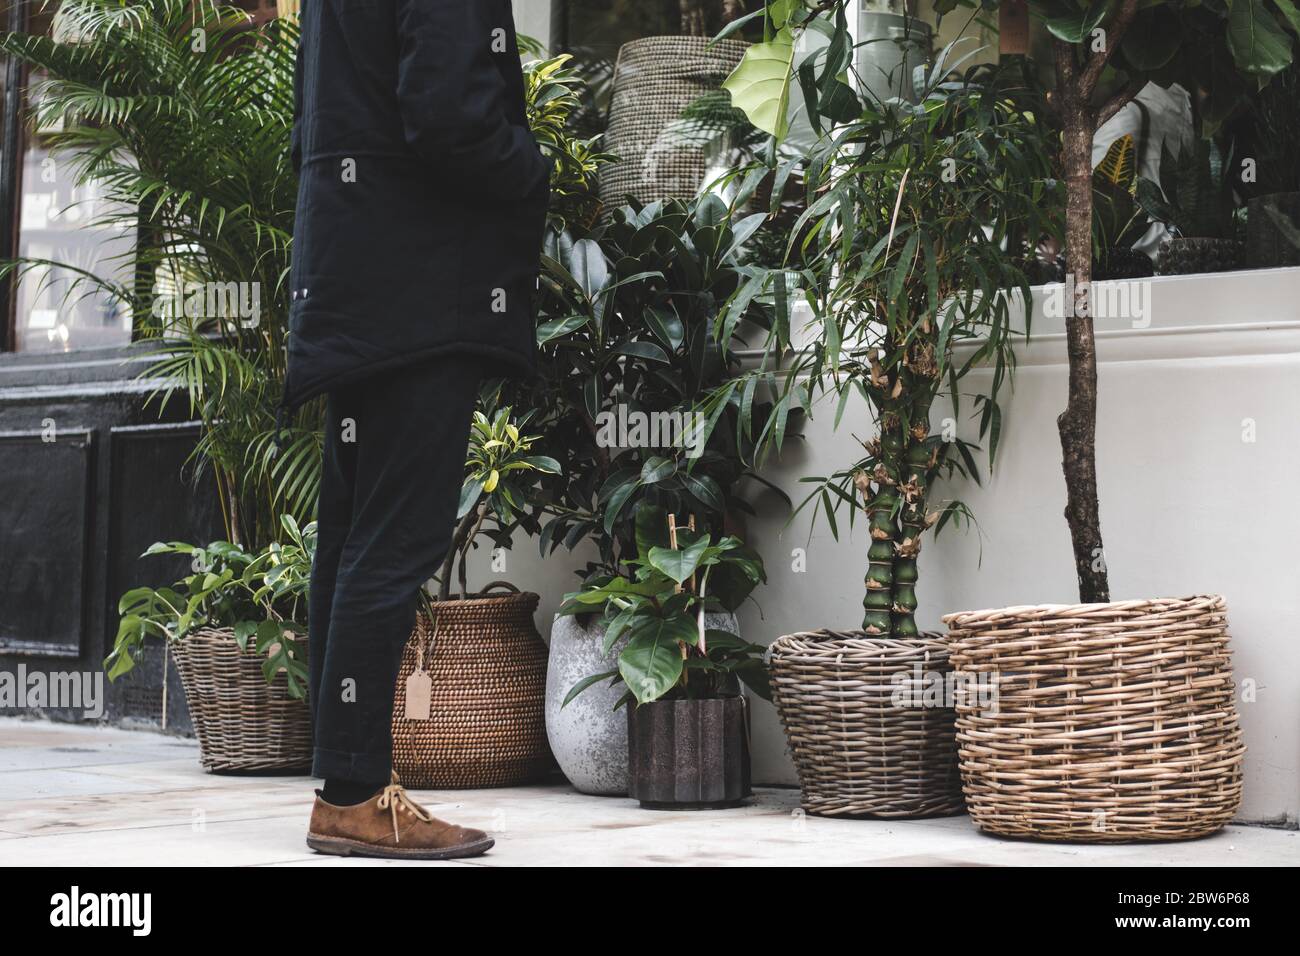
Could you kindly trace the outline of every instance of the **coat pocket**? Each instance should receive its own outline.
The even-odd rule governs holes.
[[[546,183],[522,200],[498,201],[477,204],[470,220],[461,295],[461,305],[466,318],[472,321],[497,315],[531,315],[530,304],[537,277],[550,197],[550,185]]]

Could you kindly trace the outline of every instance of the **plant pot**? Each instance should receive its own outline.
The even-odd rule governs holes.
[[[199,745],[201,765],[210,772],[279,772],[308,770],[312,763],[312,734],[307,701],[289,696],[287,675],[280,673],[268,684],[262,668],[265,658],[250,648],[241,650],[232,629],[203,629],[170,646],[172,658],[176,664]],[[305,653],[306,641],[300,641],[298,646]]]
[[[628,708],[627,721],[629,768],[629,796],[638,800],[643,808],[672,810],[715,809],[738,806],[751,795],[748,715],[745,698],[739,696],[713,699],[656,701]]]
[[[393,766],[403,784],[414,789],[453,789],[513,786],[545,778],[554,766],[545,734],[546,649],[532,621],[539,595],[525,592],[431,603],[437,622],[436,635],[422,609],[404,652],[396,685],[393,718]],[[406,712],[406,683],[423,651],[423,666],[432,680],[429,719],[410,719]]]
[[[1182,275],[1230,271],[1238,268],[1242,258],[1242,245],[1237,239],[1197,237],[1169,237],[1160,243],[1156,265],[1156,275]]]
[[[600,197],[607,210],[623,206],[629,196],[643,203],[672,198],[687,199],[694,197],[704,184],[707,162],[703,146],[685,142],[673,128],[686,108],[701,95],[717,89],[742,58],[748,44],[737,40],[724,40],[714,43],[709,37],[663,36],[637,39],[621,46],[614,71],[608,127],[603,146],[620,159],[604,167],[600,177]]]
[[[545,709],[547,737],[558,764],[570,783],[580,792],[595,795],[626,795],[628,791],[628,749],[627,718],[614,708],[627,689],[621,684],[612,687],[606,680],[588,688],[566,706],[561,705],[572,687],[587,676],[615,669],[617,654],[627,642],[622,638],[607,657],[601,653],[606,631],[603,621],[594,617],[585,624],[576,616],[556,616],[551,633]],[[732,614],[706,614],[706,627],[739,634],[738,623]]]
[[[1118,280],[1148,278],[1154,275],[1154,266],[1150,258],[1143,252],[1129,248],[1116,248],[1110,250],[1103,260],[1095,265],[1093,275],[1095,281]]]
[[[1248,201],[1247,235],[1245,261],[1250,268],[1268,268],[1300,265],[1300,242],[1296,241],[1294,234],[1290,235],[1275,217],[1281,217],[1290,223],[1296,232],[1300,232],[1300,192],[1272,193]]]
[[[866,92],[873,101],[882,102],[895,98],[916,102],[919,98],[913,82],[913,69],[930,61],[932,29],[928,24],[911,15],[878,10],[862,9],[859,15],[859,26],[855,37],[857,74]]]
[[[958,699],[957,729],[966,802],[973,820],[986,832],[1013,837],[1107,843],[1195,838],[1215,832],[1232,818],[1241,802],[1244,748],[1235,703],[1224,599],[1218,596],[1011,608],[948,615],[952,660],[960,676],[979,675],[996,683],[994,708]]]
[[[955,711],[943,692],[935,699],[936,684],[943,685],[951,671],[947,645],[938,634],[911,639],[888,639],[861,631],[839,632],[824,630],[783,636],[772,644],[768,664],[773,696],[800,780],[803,809],[818,815],[852,817],[921,817],[958,813],[963,807],[954,727]]]

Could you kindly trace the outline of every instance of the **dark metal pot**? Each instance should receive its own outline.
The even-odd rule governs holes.
[[[748,718],[744,699],[740,696],[714,699],[658,701],[628,708],[629,794],[648,809],[714,809],[737,806],[751,795]]]

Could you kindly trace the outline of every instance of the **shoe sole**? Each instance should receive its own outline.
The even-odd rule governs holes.
[[[486,852],[494,846],[495,840],[489,837],[476,842],[438,849],[422,848],[387,847],[344,838],[321,836],[309,833],[306,842],[309,847],[318,852],[331,855],[426,860],[444,860],[477,856]]]

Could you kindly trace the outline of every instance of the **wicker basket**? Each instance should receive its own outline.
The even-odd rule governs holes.
[[[547,650],[532,620],[540,598],[531,592],[433,603],[431,607],[438,623],[436,636],[422,610],[403,654],[396,690],[393,720],[393,765],[404,785],[419,789],[484,788],[522,784],[546,775],[556,766],[548,746],[544,718]],[[422,650],[424,666],[431,676],[431,703],[428,721],[406,718],[406,683]]]
[[[242,651],[231,629],[203,629],[171,645],[171,653],[183,686],[191,719],[199,741],[201,765],[210,772],[305,770],[312,764],[312,736],[309,709],[305,700],[289,696],[287,677],[281,672],[268,684],[261,669],[265,658],[250,648]],[[306,641],[298,642],[301,653],[306,653]]]
[[[615,67],[608,128],[603,145],[620,159],[601,170],[600,197],[607,211],[623,205],[630,196],[642,202],[673,198],[688,199],[699,193],[706,171],[706,158],[702,147],[686,141],[672,128],[685,109],[700,96],[717,88],[742,59],[748,44],[733,39],[713,43],[708,37],[662,36],[637,39],[621,46]]]
[[[1104,604],[1018,607],[948,615],[953,661],[960,674],[994,675],[997,683],[996,707],[979,707],[958,699],[958,736],[967,805],[975,822],[987,832],[1010,836],[1097,842],[1186,839],[1207,835],[1231,820],[1241,801],[1243,745],[1235,704],[1224,600],[1216,595],[1183,599],[1145,600]]]
[[[817,631],[784,636],[772,643],[769,668],[774,701],[783,724],[802,787],[802,807],[809,813],[836,816],[915,817],[955,813],[963,809],[954,734],[954,712],[951,706],[926,706],[926,689],[951,671],[946,643],[934,636],[903,640],[881,638],[861,632]]]

